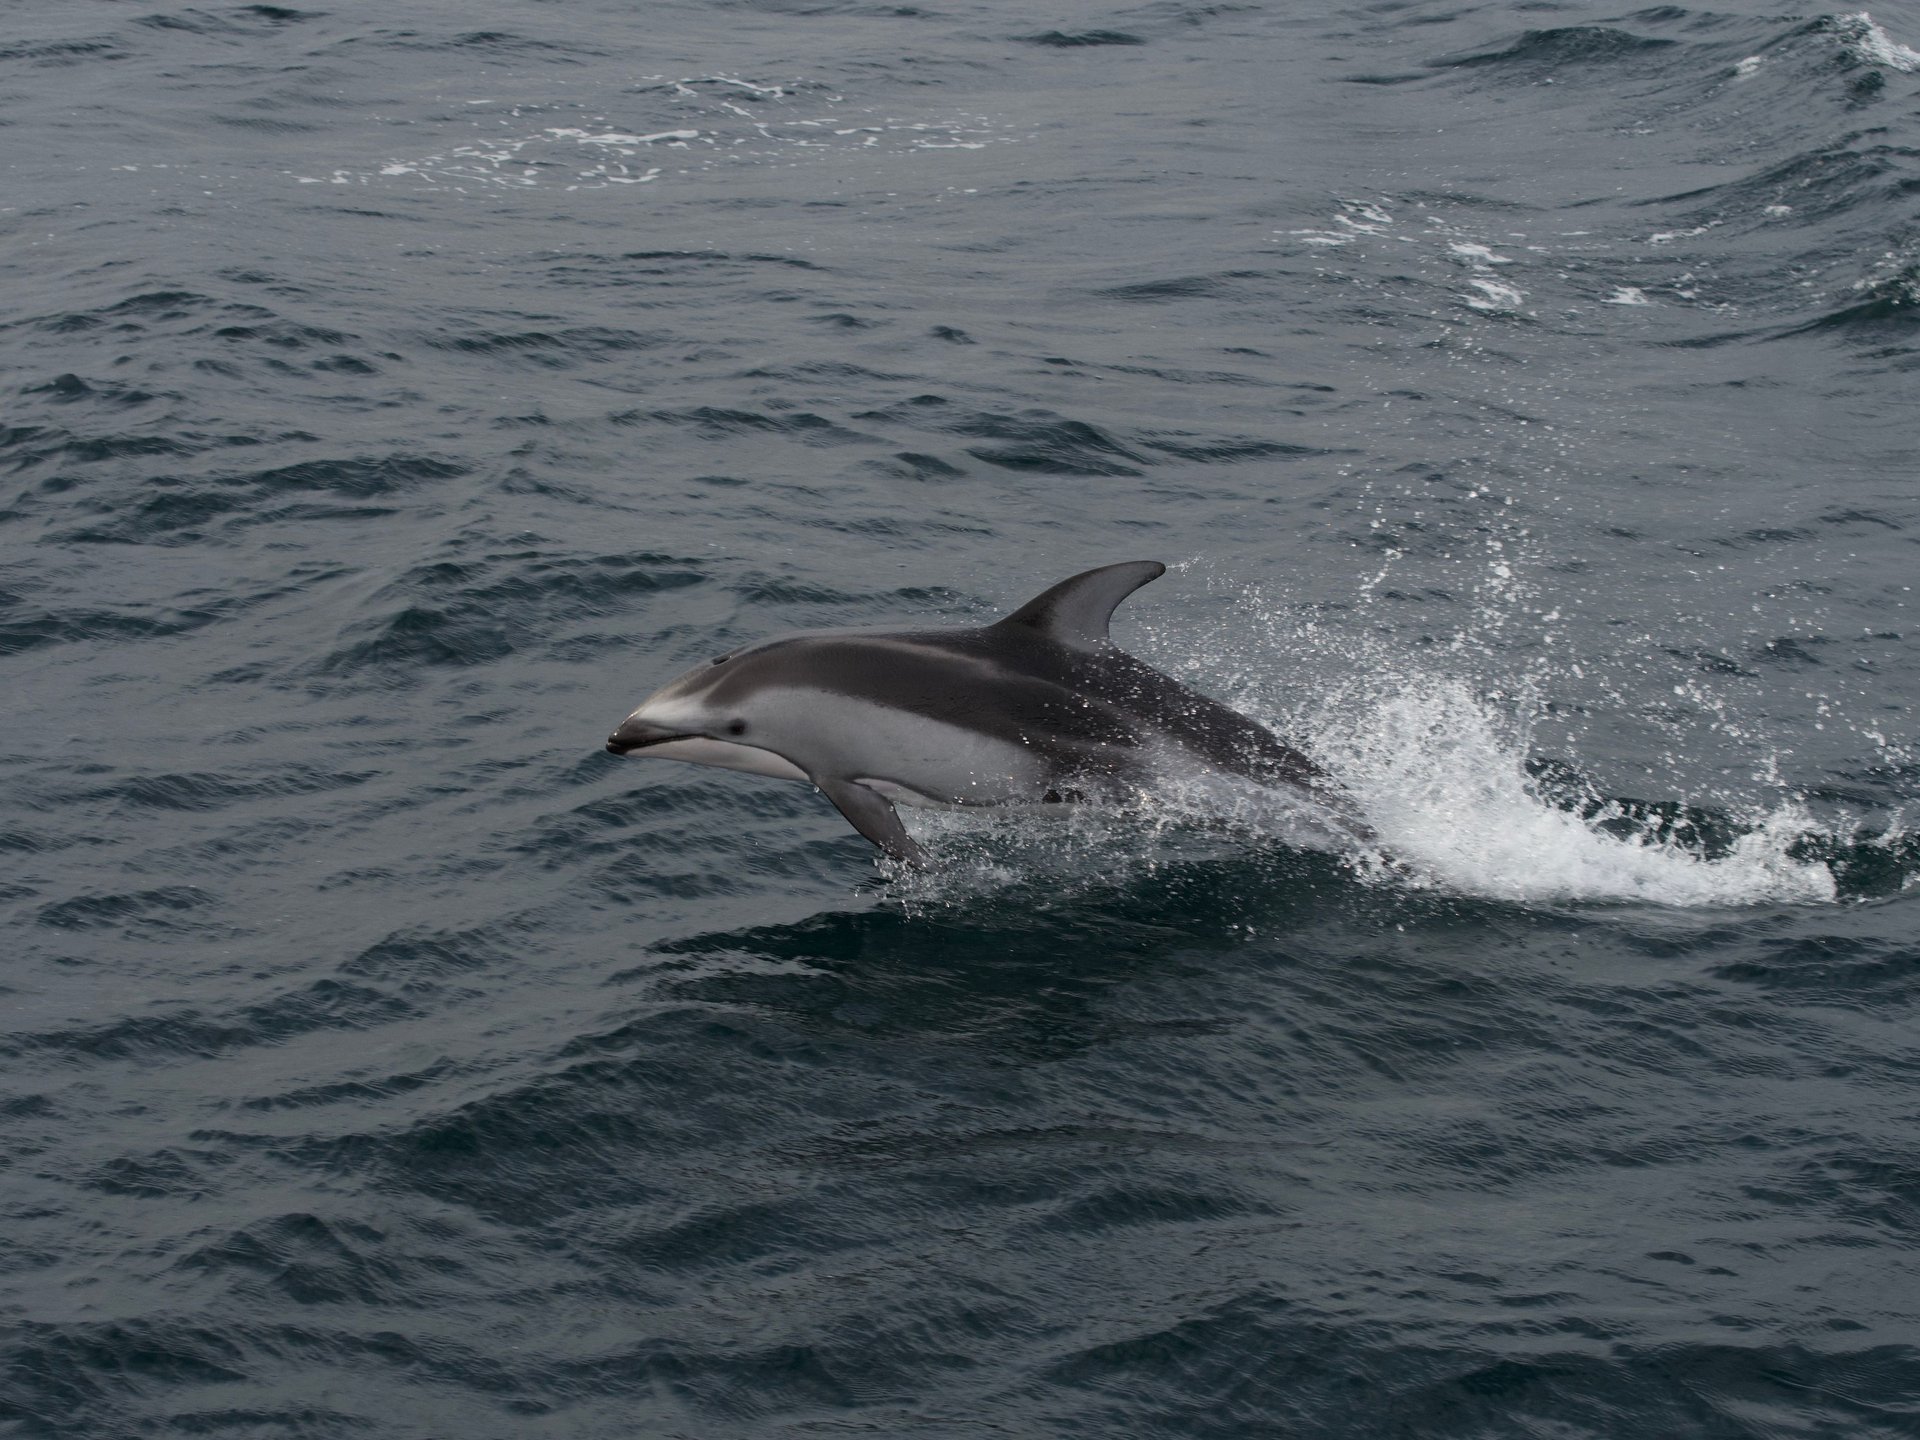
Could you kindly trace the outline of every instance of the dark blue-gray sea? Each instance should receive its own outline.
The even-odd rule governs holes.
[[[0,12],[0,1433],[25,1440],[924,1436],[1472,1440],[1904,1440],[1920,1424],[1920,12],[1551,3],[868,0],[15,1]],[[1118,612],[1116,641],[1314,755],[1376,833],[1339,845],[1258,794],[1144,795],[1119,807],[908,815],[934,864],[898,874],[810,786],[604,751],[608,730],[659,684],[726,649],[794,628],[984,624],[1076,570],[1143,558],[1173,567]]]

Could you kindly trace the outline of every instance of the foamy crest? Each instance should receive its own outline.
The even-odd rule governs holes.
[[[1833,31],[1854,54],[1869,63],[1908,73],[1920,70],[1920,53],[1895,41],[1874,21],[1868,12],[1862,11],[1839,16],[1833,23]]]

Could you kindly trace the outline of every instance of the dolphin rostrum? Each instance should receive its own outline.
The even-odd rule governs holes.
[[[1113,645],[1108,632],[1112,612],[1130,593],[1166,572],[1158,561],[1134,561],[1095,569],[1060,582],[994,625],[954,629],[845,629],[784,635],[725,654],[667,684],[627,716],[607,740],[607,748],[813,783],[860,833],[897,861],[924,864],[925,853],[905,830],[893,806],[999,806],[1117,799],[1172,776],[1212,772],[1318,791],[1325,772],[1259,724],[1184,686]]]

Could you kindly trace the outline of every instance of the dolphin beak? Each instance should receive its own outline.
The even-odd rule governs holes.
[[[629,717],[607,738],[606,750],[617,755],[623,755],[631,751],[673,740],[689,738],[686,733]]]

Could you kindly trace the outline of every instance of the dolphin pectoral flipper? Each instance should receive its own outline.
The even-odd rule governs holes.
[[[809,778],[856,830],[892,858],[905,864],[924,865],[927,857],[921,846],[907,833],[892,804],[876,792],[855,780],[815,775]]]

